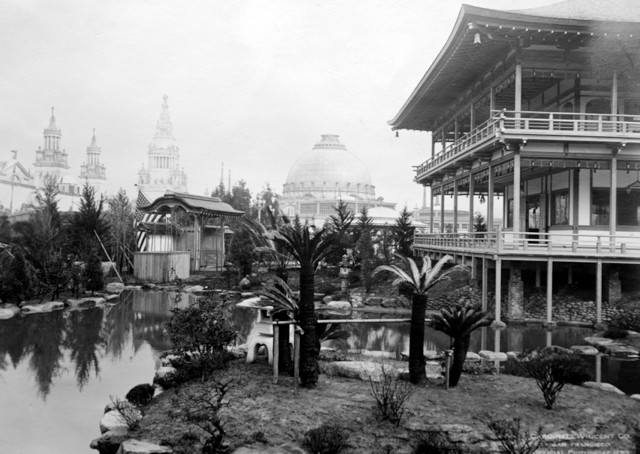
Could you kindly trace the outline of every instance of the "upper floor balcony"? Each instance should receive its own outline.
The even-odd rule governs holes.
[[[416,181],[442,171],[458,161],[467,161],[482,157],[483,153],[495,151],[495,144],[510,140],[527,140],[569,142],[612,143],[640,142],[640,115],[622,115],[533,111],[514,111],[503,110],[491,112],[491,116],[488,120],[448,145],[443,150],[416,167]]]

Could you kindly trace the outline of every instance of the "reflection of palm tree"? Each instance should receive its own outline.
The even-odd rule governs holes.
[[[35,373],[35,379],[38,386],[39,393],[44,400],[49,393],[53,378],[58,375],[60,368],[60,362],[63,357],[63,353],[61,347],[64,337],[64,333],[65,323],[63,311],[56,311],[48,314],[34,314],[29,316],[30,328],[28,332],[28,339],[27,344],[31,352],[30,367]]]
[[[99,374],[99,363],[97,353],[97,348],[104,345],[104,340],[100,334],[103,316],[103,312],[102,308],[95,308],[87,311],[77,311],[71,312],[69,317],[67,335],[64,343],[66,347],[70,349],[70,355],[75,364],[75,370],[77,383],[80,391],[88,381],[92,367],[97,378]]]

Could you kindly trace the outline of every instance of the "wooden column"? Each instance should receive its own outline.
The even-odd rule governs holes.
[[[502,260],[498,257],[495,261],[495,268],[496,266],[495,273],[495,320],[499,322],[501,321],[501,279],[502,263],[501,265]]]
[[[596,263],[596,323],[602,323],[602,260],[598,259]]]
[[[517,235],[521,230],[520,226],[521,188],[521,163],[519,146],[516,144],[516,150],[514,154],[514,192],[513,215],[513,232]],[[514,235],[514,239],[517,241],[518,237]]]
[[[436,141],[433,133],[432,131],[431,138],[431,157],[433,158],[435,154],[435,145]]]
[[[444,233],[445,231],[445,196],[444,185],[441,185],[441,206],[440,227],[440,233]]]
[[[226,260],[225,242],[224,233],[224,217],[220,217],[220,225],[222,234],[222,240],[221,245],[222,243],[221,252],[221,261],[219,258],[220,267],[224,267]]]
[[[610,171],[610,216],[609,223],[610,245],[612,253],[615,249],[615,238],[617,223],[617,153],[618,151],[615,147],[612,152],[612,155],[610,163],[611,170]]]
[[[493,85],[491,85],[489,95],[489,115],[491,119],[492,113],[495,109],[495,89]]]
[[[515,72],[515,90],[514,109],[516,112],[516,118],[520,118],[520,113],[522,109],[522,67],[521,63],[516,63]]]
[[[454,203],[453,222],[453,232],[456,233],[458,232],[458,187],[457,180],[454,180],[454,192],[453,199]]]
[[[426,208],[426,185],[423,185],[423,197],[422,208]]]
[[[493,232],[494,228],[493,224],[494,216],[494,203],[493,199],[494,193],[494,174],[493,167],[494,166],[490,165],[488,171],[488,183],[487,206],[487,220],[486,218],[487,230],[489,232]]]
[[[611,113],[613,117],[612,120],[617,120],[618,108],[618,81],[617,72],[615,69],[613,72],[612,83],[611,106]]]
[[[473,130],[475,127],[475,108],[474,103],[471,103],[470,108],[470,131],[474,131]]]
[[[552,309],[553,286],[553,261],[550,257],[547,262],[547,267],[546,300],[546,319],[547,323],[552,323]]]
[[[197,271],[200,269],[200,253],[201,243],[200,239],[201,231],[201,221],[200,216],[196,214],[194,217],[194,270]]]
[[[469,208],[468,231],[473,233],[474,215],[474,195],[475,191],[474,184],[475,183],[473,174],[470,173],[469,178]]]
[[[459,121],[457,115],[454,119],[454,140],[457,141],[459,137]]]
[[[434,225],[434,202],[433,193],[431,187],[430,190],[430,233],[432,234],[434,233],[433,229]]]
[[[487,258],[483,256],[482,259],[482,269],[481,273],[482,277],[481,276],[482,281],[481,300],[481,306],[483,311],[486,311],[488,306],[488,262]]]

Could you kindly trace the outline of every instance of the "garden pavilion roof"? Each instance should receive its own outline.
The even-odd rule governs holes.
[[[612,40],[622,38],[636,40],[640,37],[640,3],[635,0],[620,0],[612,3],[599,0],[568,0],[551,5],[515,11],[501,11],[467,5],[462,6],[455,25],[445,45],[397,115],[389,123],[393,129],[434,130],[444,122],[443,114],[448,108],[469,93],[470,89],[490,75],[498,62],[504,62],[512,50],[519,45],[525,47],[538,44],[554,44],[557,48],[569,50],[588,45],[591,40]]]
[[[167,191],[164,196],[158,198],[148,206],[139,208],[144,212],[165,213],[171,212],[174,207],[179,207],[188,213],[197,214],[206,217],[235,217],[242,216],[245,212],[233,209],[229,204],[222,202],[218,197],[208,197],[182,193],[176,193],[171,191]]]

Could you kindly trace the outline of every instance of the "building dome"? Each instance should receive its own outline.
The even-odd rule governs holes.
[[[297,160],[289,171],[283,191],[284,197],[342,198],[375,199],[375,188],[372,184],[371,175],[363,162],[340,142],[338,135],[322,135],[320,142],[315,144],[312,150],[306,153]]]

